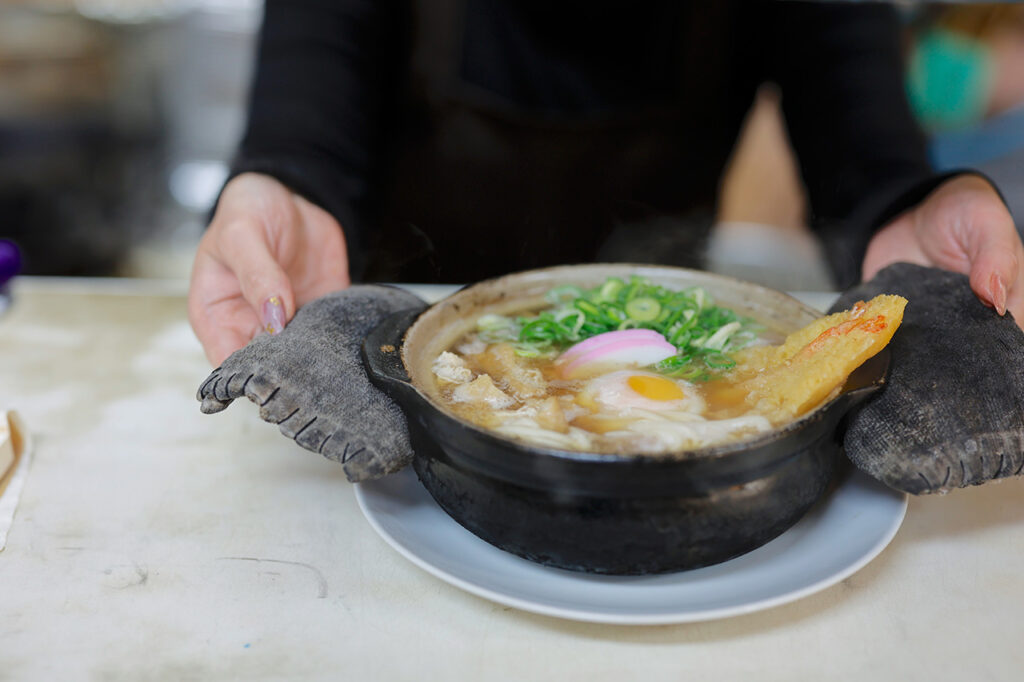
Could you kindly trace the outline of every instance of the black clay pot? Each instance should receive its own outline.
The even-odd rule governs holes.
[[[553,567],[605,574],[650,574],[690,569],[720,562],[757,548],[792,526],[826,492],[840,462],[841,424],[847,413],[884,384],[889,355],[884,351],[856,371],[836,398],[787,426],[749,442],[660,455],[623,456],[548,449],[505,438],[454,417],[439,401],[429,368],[433,358],[467,330],[480,314],[515,310],[558,283],[593,287],[609,276],[639,274],[671,288],[703,285],[719,303],[749,314],[781,334],[808,324],[818,313],[782,293],[732,279],[684,269],[620,265],[571,266],[538,270],[482,282],[459,292],[421,313],[400,313],[383,322],[364,342],[364,357],[372,380],[401,405],[407,416],[415,454],[414,467],[423,485],[452,518],[487,542],[525,558]]]

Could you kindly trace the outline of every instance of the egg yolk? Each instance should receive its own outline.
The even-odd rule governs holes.
[[[658,401],[680,400],[686,397],[681,388],[674,382],[664,378],[644,375],[633,375],[628,378],[627,383],[630,389],[647,399]]]

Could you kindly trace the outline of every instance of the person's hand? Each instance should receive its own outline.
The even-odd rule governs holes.
[[[890,263],[902,261],[941,268],[967,274],[972,289],[982,302],[994,308],[1001,314],[1010,311],[1019,326],[1024,327],[1024,249],[1010,214],[992,186],[979,176],[963,175],[946,181],[916,207],[902,214],[878,232],[869,244],[861,271],[865,281]]]
[[[324,210],[292,192],[277,180],[263,175],[249,173],[237,176],[226,185],[211,224],[201,240],[193,266],[188,301],[189,320],[212,365],[216,367],[230,354],[245,345],[259,332],[279,333],[303,303],[350,285],[345,239],[339,223]]]

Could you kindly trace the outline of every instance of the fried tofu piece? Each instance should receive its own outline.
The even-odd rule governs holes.
[[[765,369],[743,382],[742,388],[748,391],[747,402],[759,413],[767,417],[774,424],[784,423],[805,413],[839,390],[853,371],[887,345],[900,324],[907,301],[900,296],[880,295],[865,303],[860,301],[851,309],[824,317],[791,334],[782,345],[774,347],[773,351],[762,351]]]
[[[443,351],[435,360],[432,366],[432,370],[439,381],[457,384],[469,383],[474,377],[473,373],[469,368],[461,357],[448,351]]]
[[[521,400],[545,396],[547,390],[546,383],[540,370],[526,366],[525,361],[516,354],[513,346],[506,343],[491,344],[486,351],[473,357],[473,361],[486,373],[496,377],[499,384]]]
[[[490,376],[486,374],[482,374],[470,382],[456,386],[452,393],[452,399],[457,402],[470,403],[482,403],[497,409],[509,407],[515,403],[514,399],[503,392],[496,386]]]
[[[563,434],[568,433],[569,425],[561,406],[557,398],[552,396],[537,403],[537,410],[536,421],[540,427]]]

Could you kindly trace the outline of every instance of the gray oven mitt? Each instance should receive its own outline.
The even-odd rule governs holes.
[[[392,400],[369,382],[361,358],[361,344],[368,333],[385,318],[398,311],[426,307],[419,298],[401,289],[383,286],[361,285],[324,296],[302,307],[279,335],[260,335],[232,355],[203,382],[197,394],[203,412],[209,414],[224,410],[235,398],[246,397],[260,406],[260,418],[278,425],[282,433],[303,447],[340,463],[349,481],[355,482],[372,479],[397,471],[410,462],[412,455],[404,414]]]
[[[844,293],[831,310],[842,310],[878,294],[900,294],[909,300],[902,324],[891,341],[891,368],[886,387],[851,418],[844,442],[847,455],[858,468],[895,489],[915,494],[938,492],[1020,474],[1024,468],[1024,335],[1008,313],[1004,318],[980,302],[970,288],[967,276],[901,262],[883,269],[874,279]]]

